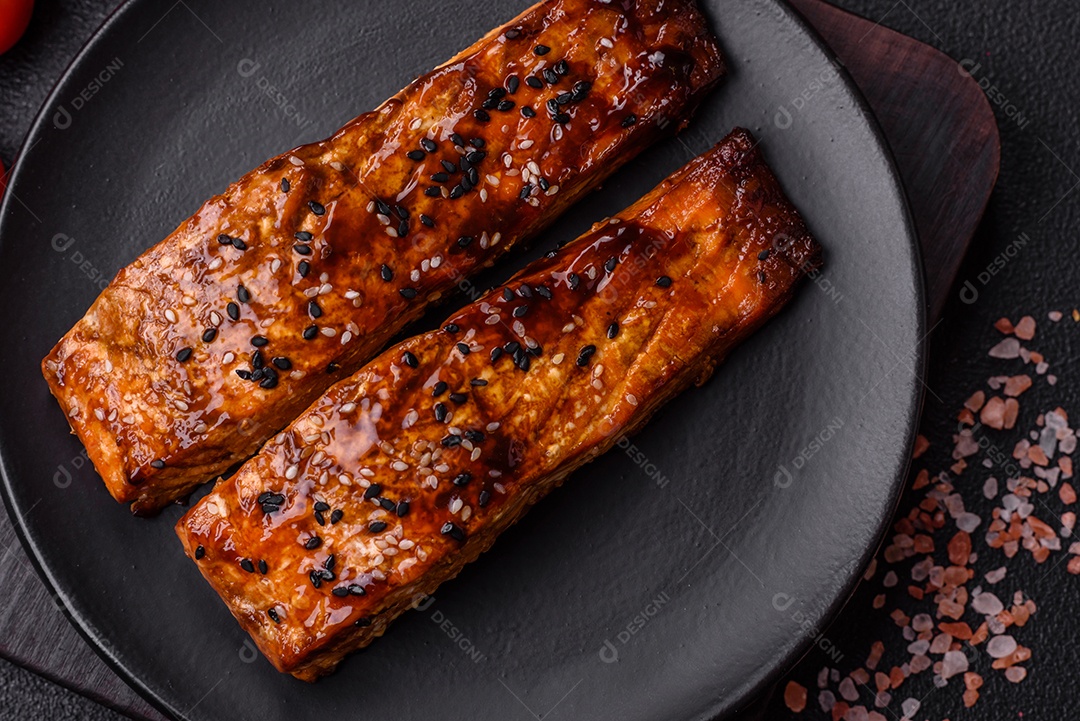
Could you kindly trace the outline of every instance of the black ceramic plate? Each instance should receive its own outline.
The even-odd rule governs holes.
[[[0,449],[7,502],[30,554],[77,626],[126,679],[166,712],[183,719],[602,719],[677,721],[708,718],[736,709],[813,643],[832,648],[819,631],[851,590],[891,510],[907,463],[920,398],[923,324],[920,265],[903,194],[876,127],[845,75],[837,73],[817,40],[784,5],[773,0],[708,0],[703,3],[730,59],[732,76],[707,102],[688,131],[641,156],[540,239],[531,257],[625,206],[738,124],[754,129],[783,184],[826,249],[827,269],[785,312],[737,352],[709,383],[676,399],[630,444],[585,467],[432,600],[400,619],[384,637],[314,686],[278,674],[263,659],[184,556],[172,529],[180,507],[151,520],[134,519],[107,495],[39,375],[39,360],[83,313],[109,278],[231,180],[292,145],[322,137],[524,8],[529,0],[337,2],[131,1],[109,19],[57,86],[33,128],[0,212],[0,378]],[[521,255],[493,273],[493,283],[528,260]]]

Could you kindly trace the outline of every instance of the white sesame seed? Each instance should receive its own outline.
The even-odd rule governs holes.
[[[187,403],[181,400],[174,400],[174,404],[177,409],[185,412],[189,410],[189,407]]]
[[[638,401],[635,395],[627,393],[626,398],[627,402],[631,405],[636,406],[638,405]]]
[[[215,326],[220,326],[223,320],[221,315],[215,311],[213,311],[210,316],[211,324]]]
[[[415,269],[410,272],[410,280],[414,282],[419,281],[420,277],[420,270]]]
[[[304,166],[304,161],[293,155],[288,156],[290,162],[295,166]]]
[[[493,487],[497,492],[501,494],[505,494],[506,490],[504,486],[500,483],[493,483]]]
[[[223,259],[220,257],[215,257],[208,265],[208,269],[212,271],[219,269],[223,264]]]
[[[372,478],[376,475],[372,469],[365,467],[359,471],[361,475],[368,478]]]
[[[515,333],[519,336],[524,336],[526,331],[523,323],[519,320],[514,320],[512,327]]]
[[[553,185],[548,188],[548,190],[544,193],[549,196],[553,196],[558,193],[560,189],[558,185]]]
[[[405,417],[402,425],[404,430],[410,428],[415,424],[418,419],[418,412],[414,409],[408,412]]]
[[[487,432],[492,432],[497,431],[501,424],[498,422],[491,422],[486,427]]]
[[[490,315],[486,318],[485,323],[487,325],[493,325],[497,324],[501,322],[501,318],[497,315]]]
[[[198,434],[204,434],[208,429],[207,423],[201,422],[194,427],[194,432]],[[109,419],[112,420],[112,418]]]
[[[405,463],[401,461],[396,461],[391,465],[392,469],[399,472],[407,470],[409,466]]]
[[[609,49],[614,47],[614,46],[611,40],[607,38],[603,38],[599,41],[601,45]]]
[[[529,161],[526,166],[533,175],[540,176],[541,172],[539,165],[534,161]]]
[[[398,233],[396,229],[392,227],[387,227],[383,230],[385,230],[386,234],[393,238],[397,238],[399,237]]]
[[[328,294],[332,292],[333,288],[332,284],[325,282],[319,289],[319,295],[324,295]]]
[[[400,549],[404,550],[408,550],[414,548],[415,544],[412,540],[406,539],[401,541],[398,545]]]
[[[338,171],[342,171],[346,168],[341,162],[337,161],[330,161],[329,166]]]
[[[503,158],[503,163],[506,168],[510,168],[513,164],[513,160],[512,156],[508,153],[504,153]]]
[[[593,370],[593,377],[599,377],[602,373],[604,368],[602,364],[597,364]]]
[[[373,558],[372,561],[373,565],[380,565],[385,562],[385,557],[380,553]],[[381,580],[385,580],[385,575],[377,568],[371,571],[372,577]]]
[[[479,195],[482,203],[486,203],[488,199],[488,192],[486,188],[481,188]]]
[[[534,145],[534,140],[528,139],[520,142],[518,147],[523,150],[527,150]]]
[[[555,125],[552,131],[552,136],[553,140],[558,141],[562,139],[563,135],[563,130],[561,125]]]
[[[472,452],[470,456],[470,460],[476,462],[482,454],[481,448],[477,447],[472,450]]]
[[[422,126],[422,118],[418,117],[411,122],[410,126],[410,130],[414,131],[418,129]]]
[[[557,365],[561,364],[565,357],[565,353],[559,353],[554,356],[551,359],[552,364]]]
[[[499,186],[501,182],[500,178],[497,176],[489,173],[486,177],[486,181],[490,184],[494,186]]]
[[[500,241],[502,237],[500,232],[496,232],[491,239],[491,246],[497,245]]]
[[[602,390],[603,386],[602,380],[598,379],[594,379],[591,384],[596,390]]]
[[[442,256],[434,256],[431,261],[431,269],[435,269],[441,266],[442,262]]]
[[[110,359],[106,359],[104,363],[105,373],[112,373],[114,369],[113,363]]]
[[[94,410],[94,414],[98,421],[105,421],[105,415],[102,409],[98,408]]]
[[[341,344],[344,345],[348,343],[352,339],[353,335],[350,331],[346,331],[346,332],[342,334],[341,340]]]
[[[563,326],[562,331],[564,334],[572,332],[576,329],[576,325],[572,322],[570,322]]]
[[[118,414],[117,409],[113,408],[108,415],[108,421],[113,422],[116,418]],[[206,423],[199,423],[194,430],[198,433],[203,433],[206,429]]]
[[[454,514],[458,513],[464,505],[462,499],[456,498],[451,501],[449,508],[450,513]]]
[[[298,465],[293,465],[289,466],[285,473],[286,480],[292,480],[296,478],[299,470]]]
[[[351,484],[351,478],[346,474],[341,474],[338,476],[338,480],[341,485],[350,486]]]
[[[171,323],[176,323],[178,319],[176,313],[171,309],[166,309],[164,314],[167,320]]]
[[[435,466],[434,470],[440,473],[447,473],[450,469],[447,464],[443,463]],[[454,433],[453,435],[460,435],[460,430],[458,433]]]
[[[337,333],[336,329],[328,327],[325,327],[320,330],[321,334],[328,337],[334,337]]]
[[[69,409],[68,416],[70,417],[74,417],[78,416],[79,412],[79,408],[77,406],[73,406]],[[131,421],[127,421],[125,418],[125,422],[129,423],[133,421],[133,416]]]
[[[644,305],[645,308],[650,309],[654,308],[657,305],[655,301],[647,301]]]
[[[517,169],[510,169],[505,172],[505,176],[512,177],[518,177],[521,175],[521,171]]]
[[[304,292],[305,297],[309,298],[313,298],[319,294],[319,287],[314,287],[306,290]]]
[[[427,273],[430,268],[430,262],[427,258],[421,261],[421,271]]]

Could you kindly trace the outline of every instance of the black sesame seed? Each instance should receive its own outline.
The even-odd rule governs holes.
[[[312,318],[317,318],[322,316],[323,312],[321,308],[315,300],[310,300],[308,306],[308,312]]]
[[[445,422],[448,412],[448,410],[444,403],[435,403],[434,410],[434,414],[437,422],[441,423]]]
[[[618,261],[616,257],[612,257],[605,261],[604,268],[609,273],[613,271],[617,265]]]
[[[320,537],[313,535],[306,541],[304,545],[307,550],[313,550],[319,547],[322,542]]]
[[[379,504],[383,509],[391,511],[395,509],[395,503],[391,500],[387,498],[382,498],[379,500]]]
[[[610,339],[614,339],[618,335],[620,326],[617,322],[613,322],[608,326],[607,331],[607,337]]]
[[[264,369],[265,376],[259,384],[262,389],[274,389],[278,384],[278,377],[275,371],[269,368]]]
[[[251,361],[253,368],[259,369],[265,367],[265,362],[264,357],[261,350],[257,350],[253,352]]]
[[[465,343],[457,343],[456,346],[459,351],[464,355],[469,355],[470,351],[470,347]]]
[[[207,328],[202,334],[201,338],[203,342],[209,343],[215,340],[217,333],[217,328]]]
[[[467,189],[462,185],[460,184],[453,187],[448,196],[452,199],[457,199],[463,197]]]
[[[284,357],[274,357],[271,362],[274,366],[282,370],[287,370],[291,369],[292,365],[288,358]]]
[[[534,346],[529,346],[525,351],[530,355],[536,357],[541,357],[543,352],[542,347],[538,344]]]
[[[176,360],[182,363],[188,361],[191,357],[193,352],[190,347],[186,347],[177,352],[176,356]]]
[[[291,187],[290,181],[286,178],[282,178],[280,185],[282,192],[288,193]]]
[[[405,220],[409,219],[410,215],[408,209],[403,206],[398,205],[393,208],[395,213],[400,219]]]
[[[769,257],[770,253],[770,249],[765,249],[760,251],[758,255],[758,259],[764,261]]]
[[[561,76],[565,76],[569,74],[569,67],[568,63],[565,59],[561,59],[563,60],[558,61],[554,66],[555,71]]]
[[[195,560],[201,560],[205,555],[205,550],[204,546],[200,545],[195,549],[194,556]]]
[[[549,182],[544,178],[540,178],[538,183],[542,191],[547,191],[551,187]]]
[[[536,117],[536,112],[531,107],[527,106],[523,106],[521,109],[521,113],[523,117],[532,118]]]
[[[543,56],[547,54],[551,51],[550,47],[541,44],[534,47],[534,53],[539,56]]]
[[[537,286],[535,290],[537,294],[544,298],[549,300],[552,298],[552,294],[550,290],[545,286]]]
[[[453,483],[455,486],[462,487],[466,486],[473,478],[472,474],[468,472],[462,472],[453,479]]]
[[[417,293],[416,289],[408,288],[403,288],[399,290],[399,294],[403,297],[407,299],[412,299],[416,297]]]
[[[656,285],[662,288],[667,288],[671,286],[673,282],[671,278],[665,275],[660,277],[656,280]]]
[[[337,524],[343,517],[344,513],[341,509],[337,509],[331,512],[330,520],[331,524]]]
[[[424,190],[426,196],[431,197],[440,197],[442,193],[439,187],[434,186],[430,186]]]
[[[571,273],[568,277],[568,281],[570,289],[575,291],[578,287],[580,282],[580,278],[577,274]]]
[[[414,150],[410,151],[406,154],[409,159],[416,161],[421,161],[425,159],[426,155],[422,150]]]
[[[543,89],[543,82],[538,78],[534,76],[529,76],[531,77],[526,78],[526,84],[535,89]]]
[[[481,162],[487,157],[487,152],[478,150],[469,153],[465,156],[469,163],[475,164],[479,164]]]
[[[242,369],[237,369],[235,372],[237,376],[244,380],[248,381],[252,380],[252,375],[250,371]]]
[[[276,623],[280,623],[280,616],[275,608],[271,608],[266,612],[270,619]]]
[[[528,284],[522,284],[518,289],[517,293],[520,297],[528,299],[532,298],[533,294],[532,289]]]
[[[234,302],[229,302],[226,309],[229,317],[234,321],[239,320],[240,316],[240,310],[238,305]]]
[[[403,237],[408,235],[409,229],[409,224],[407,220],[402,220],[398,226],[398,233],[399,237]]]
[[[261,381],[265,376],[265,371],[261,368],[257,368],[249,374],[249,380],[257,382]]]
[[[516,355],[514,359],[517,368],[526,373],[530,368],[531,364],[531,360],[527,354],[521,353],[520,355]]]
[[[559,124],[564,125],[570,122],[571,118],[569,114],[563,113],[559,113],[553,116],[554,121]]]
[[[462,529],[451,522],[448,522],[442,526],[441,531],[442,535],[447,535],[459,542],[464,541],[465,535],[463,529]]]
[[[569,92],[565,92],[558,95],[555,99],[558,105],[566,105],[571,103],[574,99],[573,93]]]
[[[520,84],[520,78],[515,75],[511,75],[507,78],[506,83],[507,89],[510,94],[516,93],[519,88]]]
[[[316,522],[319,526],[324,526],[326,521],[323,513],[319,511],[314,511],[314,518]]]
[[[330,506],[323,501],[317,501],[313,507],[315,511],[319,511],[324,512],[330,510]]]
[[[237,286],[237,299],[242,303],[246,304],[250,302],[251,298],[250,292],[246,288],[243,284]]]
[[[502,356],[504,352],[501,347],[496,347],[492,349],[490,355],[490,359],[493,363],[498,360],[498,358]]]
[[[393,277],[393,272],[391,268],[385,264],[380,265],[380,276],[383,281],[388,282],[392,281]]]
[[[544,79],[548,84],[553,85],[557,84],[560,80],[560,76],[551,69],[549,68],[542,71],[542,75]]]
[[[258,563],[258,567],[261,574],[265,576],[268,572],[268,565],[266,561],[261,558]]]
[[[475,430],[471,429],[465,431],[464,434],[467,439],[475,443],[482,443],[486,438],[485,433]]]
[[[434,228],[435,224],[434,219],[427,215],[421,214],[420,217],[421,223],[428,227]]]
[[[636,124],[638,119],[636,115],[630,114],[622,121],[621,126],[624,128],[628,128]]]
[[[474,240],[474,236],[462,236],[457,242],[459,247],[465,248],[469,246]]]
[[[387,528],[388,523],[381,521],[376,521],[369,524],[368,530],[373,533],[379,533],[383,531]]]
[[[521,31],[515,28],[506,31],[504,36],[508,39],[512,40],[516,39],[521,36]]]
[[[372,483],[365,491],[364,494],[364,499],[369,500],[376,497],[381,493],[382,489],[380,485],[376,483]]]
[[[365,589],[360,584],[352,584],[347,587],[350,594],[358,596],[362,596],[366,595]],[[357,626],[368,626],[371,622],[369,618],[365,617],[358,620],[355,624]]]
[[[504,345],[504,351],[510,354],[515,354],[519,352],[521,348],[520,342],[515,341],[511,341]]]
[[[438,381],[434,386],[432,392],[432,397],[437,397],[441,395],[447,391],[448,387],[447,383],[443,381]]]
[[[450,434],[440,440],[442,446],[449,448],[460,446],[462,440],[460,436]]]
[[[160,459],[154,459],[150,464],[152,468],[159,470],[165,468],[165,464],[164,460]]]
[[[437,145],[433,140],[426,138],[420,139],[420,144],[423,149],[429,153],[434,153],[437,149]]]
[[[470,381],[470,385],[477,387],[482,387],[488,385],[488,381],[484,379],[479,378],[475,378]]]
[[[524,305],[517,306],[512,312],[512,316],[516,318],[520,318],[525,316],[528,311],[528,305],[522,304]]]
[[[316,201],[309,201],[308,206],[312,213],[318,216],[324,215],[326,211],[323,205]]]
[[[444,172],[439,172],[430,176],[431,180],[438,183],[444,183],[448,181],[450,176]]]
[[[458,170],[457,165],[447,160],[444,160],[440,162],[442,166],[447,173],[454,173]]]
[[[311,325],[303,331],[302,335],[305,340],[312,340],[316,338],[318,334],[319,330],[317,326]]]
[[[377,208],[381,214],[389,216],[392,211],[390,206],[384,201],[380,199],[376,199],[376,204]]]
[[[586,366],[588,364],[589,360],[596,351],[596,345],[588,345],[583,347],[580,351],[576,362],[577,366],[582,367]]]
[[[301,277],[306,277],[310,270],[310,262],[306,261],[301,261],[298,265],[298,272]]]
[[[309,241],[313,239],[313,235],[309,232],[305,231],[299,231],[294,234],[294,237],[298,240],[305,242]]]
[[[519,198],[522,200],[526,200],[531,194],[533,189],[533,185],[527,182],[522,188],[519,194]]]
[[[488,122],[491,118],[489,114],[484,110],[479,108],[474,110],[473,114],[476,119],[482,122]]]
[[[250,559],[245,558],[240,561],[241,568],[246,572],[253,573],[255,569],[254,565]]]
[[[487,110],[492,110],[496,109],[500,102],[496,99],[490,97],[484,100],[481,107]]]
[[[309,572],[309,579],[314,588],[318,588],[321,586],[322,580],[321,576],[318,571],[313,569],[313,570]]]
[[[479,495],[479,506],[482,508],[487,506],[490,501],[491,495],[487,490],[482,490]]]
[[[242,239],[238,238],[232,238],[231,242],[234,248],[243,251],[247,249],[247,245]]]
[[[312,249],[309,245],[301,244],[295,244],[294,247],[294,251],[301,255],[307,256],[312,254]]]
[[[334,572],[324,569],[316,571],[321,579],[328,581],[333,581],[336,577]]]
[[[496,110],[503,112],[507,112],[513,109],[516,105],[514,101],[508,99],[500,102],[497,106]]]
[[[330,374],[336,373],[341,367],[335,362],[330,362],[327,367],[326,370],[327,373]]]
[[[226,234],[220,234],[216,237],[220,245],[232,245],[232,238]]]
[[[454,404],[460,405],[466,403],[468,398],[466,394],[462,393],[450,393],[449,398]]]
[[[464,147],[466,143],[462,136],[455,132],[456,133],[452,133],[450,137],[455,146],[460,147]]]
[[[256,335],[251,338],[251,343],[254,347],[258,348],[265,347],[270,341],[265,337],[260,335]]]
[[[419,364],[418,358],[414,354],[410,352],[406,351],[402,357],[402,362],[411,368],[417,368]]]
[[[333,588],[331,592],[335,597],[345,597],[349,595],[348,587],[342,586]]]
[[[763,284],[766,283],[767,278],[766,277],[765,273],[762,271],[758,271],[757,275],[759,282]]]

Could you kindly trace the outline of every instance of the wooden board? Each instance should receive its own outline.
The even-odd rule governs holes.
[[[928,46],[816,0],[790,0],[827,41],[867,98],[891,144],[910,199],[912,212],[919,232],[927,278],[927,296],[932,326],[941,311],[997,177],[1000,152],[996,122],[987,100],[975,82],[961,72],[956,62]],[[0,600],[0,655],[137,719],[158,720],[163,718],[113,674],[65,620],[63,614],[35,574],[18,541],[7,516],[0,513],[0,586],[7,590]]]

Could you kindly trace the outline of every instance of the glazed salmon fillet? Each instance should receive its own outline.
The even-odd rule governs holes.
[[[819,267],[821,250],[782,191],[747,131],[737,130],[710,151],[692,161],[632,207],[522,271],[504,285],[450,317],[440,329],[412,338],[386,351],[352,377],[335,385],[230,478],[222,480],[178,522],[177,530],[186,552],[276,668],[308,681],[333,670],[345,654],[368,644],[420,594],[428,594],[484,551],[533,504],[584,463],[607,451],[618,439],[640,427],[666,401],[693,383],[702,384],[726,354],[788,303],[801,277]]]
[[[534,234],[638,152],[685,124],[699,102],[724,74],[724,59],[694,0],[648,0],[614,4],[599,0],[546,0],[490,34],[443,66],[421,77],[376,110],[356,118],[327,140],[300,147],[270,160],[210,200],[166,238],[125,268],[43,361],[43,374],[112,496],[140,513],[152,513],[245,459],[334,383],[354,373],[402,329],[467,278]]]

